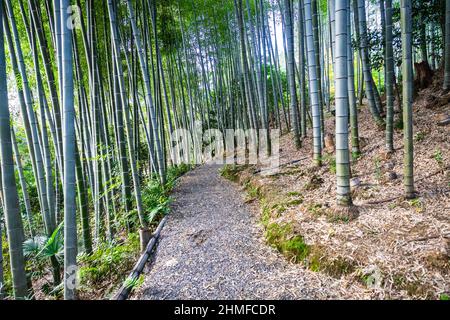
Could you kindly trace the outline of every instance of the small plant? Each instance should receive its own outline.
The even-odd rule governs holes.
[[[275,209],[279,214],[284,213],[287,209],[285,205],[286,204],[276,204],[272,206],[272,209]]]
[[[439,148],[438,150],[436,150],[433,156],[433,157],[438,164],[442,166],[444,161],[443,162],[443,157],[442,152]]]
[[[124,286],[132,291],[136,290],[137,289],[144,283],[145,278],[142,274],[141,276],[132,278],[128,277],[125,281]]]
[[[301,198],[297,198],[299,199],[295,199],[287,202],[286,205],[289,207],[294,207],[299,205],[302,204],[304,200]]]
[[[336,172],[336,161],[335,157],[334,157],[330,155],[325,155],[322,157],[322,161],[328,163],[329,165],[329,169],[332,174],[335,174]]]
[[[418,213],[423,212],[423,205],[422,201],[418,198],[417,198],[408,201],[411,207],[413,207]]]
[[[417,132],[414,138],[414,139],[416,142],[420,142],[424,140],[426,136],[426,134],[424,132],[420,131],[421,132]]]
[[[261,222],[265,228],[269,224],[271,216],[271,211],[269,207],[265,204],[263,204],[262,207],[262,211]]]
[[[358,161],[361,157],[362,156],[360,152],[356,152],[352,151],[351,156],[352,154],[352,160],[354,161]]]
[[[444,301],[450,301],[450,296],[446,294],[441,294],[439,298],[439,300]]]
[[[260,187],[256,187],[249,183],[248,185],[247,183],[246,189],[250,198],[254,199],[258,199],[260,196]]]

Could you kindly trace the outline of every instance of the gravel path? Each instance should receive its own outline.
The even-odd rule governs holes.
[[[206,165],[195,169],[182,178],[173,194],[174,200],[170,217],[161,234],[161,238],[157,251],[145,270],[145,282],[134,295],[132,299],[297,299],[325,299],[350,297],[351,288],[344,288],[343,284],[337,280],[306,270],[302,266],[289,263],[274,250],[264,243],[263,232],[250,208],[244,204],[242,193],[237,186],[219,176],[218,171],[219,167]]]

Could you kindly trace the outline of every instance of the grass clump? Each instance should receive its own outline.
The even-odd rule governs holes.
[[[239,180],[239,174],[243,169],[242,167],[235,165],[225,165],[220,171],[220,175],[226,179],[231,181],[234,182],[238,182]]]
[[[274,247],[285,256],[290,260],[297,263],[304,261],[308,257],[310,250],[309,246],[305,243],[303,237],[300,235],[293,235],[293,229],[291,224],[285,224],[271,223],[267,225],[266,232],[266,239],[269,244]]]

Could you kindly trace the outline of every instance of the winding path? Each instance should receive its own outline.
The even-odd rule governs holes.
[[[185,175],[175,189],[173,196],[172,212],[167,223],[162,232],[157,251],[145,271],[145,281],[132,299],[313,299],[349,298],[351,294],[340,281],[306,270],[302,266],[289,263],[274,250],[264,243],[263,233],[252,210],[244,203],[242,194],[236,185],[220,177],[218,173],[219,167],[207,165],[198,168]]]

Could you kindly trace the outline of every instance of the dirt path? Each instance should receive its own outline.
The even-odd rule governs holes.
[[[153,260],[147,266],[144,283],[132,299],[313,299],[350,298],[353,288],[344,288],[344,284],[337,280],[306,270],[302,266],[289,263],[274,250],[264,243],[263,232],[250,208],[244,203],[242,194],[235,185],[219,176],[217,166],[202,166],[182,178],[174,193],[174,201],[169,219],[162,232],[158,248]]]

